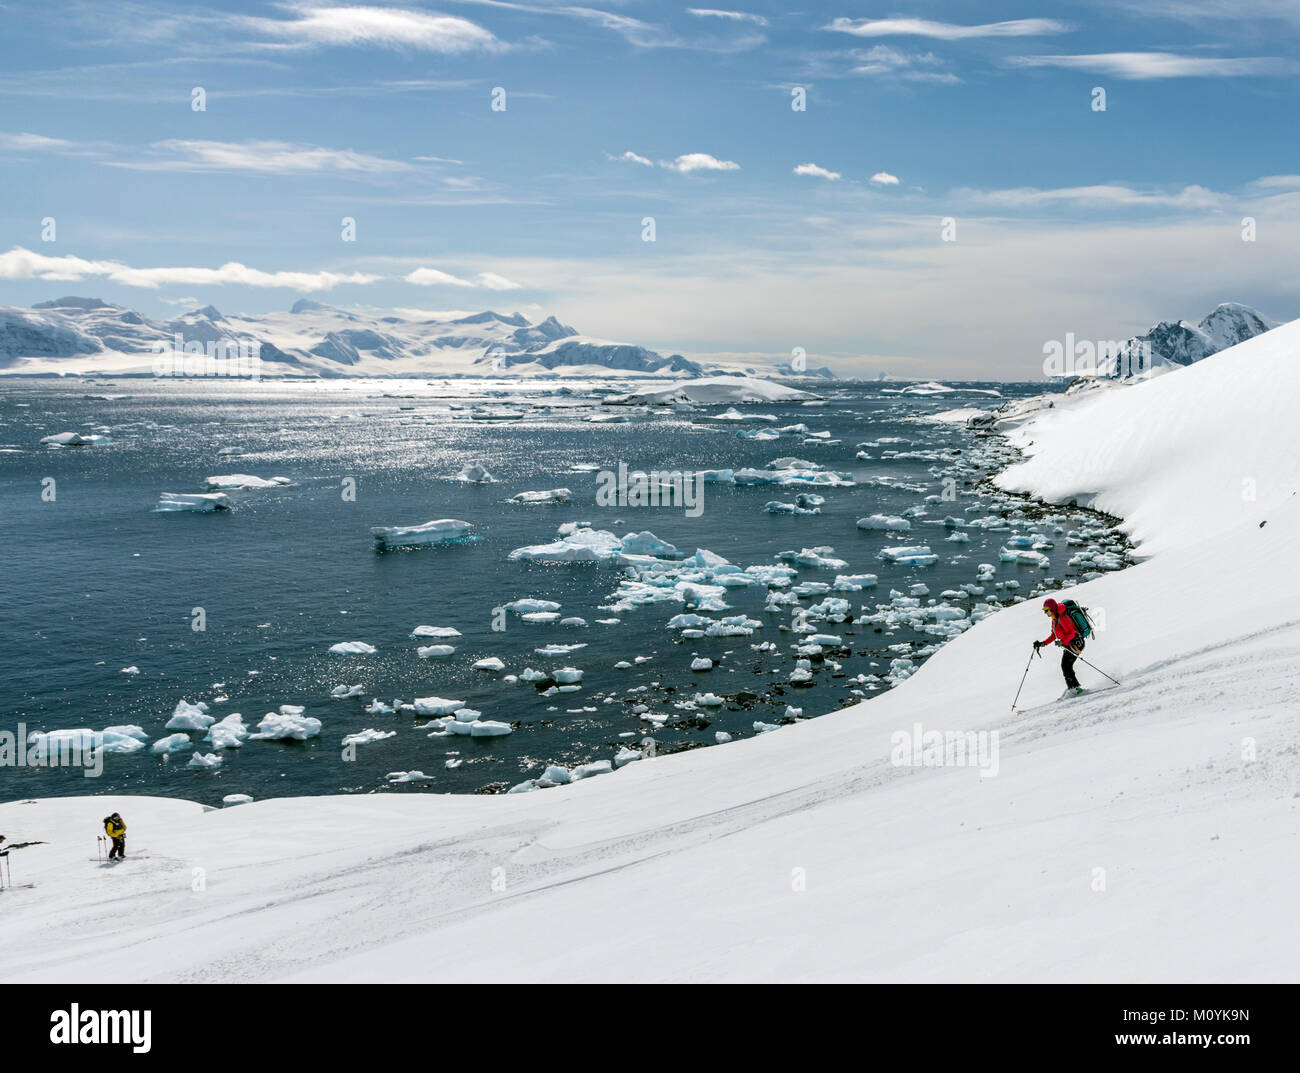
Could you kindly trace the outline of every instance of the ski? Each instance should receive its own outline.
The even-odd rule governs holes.
[[[1028,708],[1014,708],[1013,713],[1023,715],[1038,711],[1056,704],[1116,688],[1116,685],[1105,684],[1100,686],[1090,688],[1082,687],[1077,690],[1068,690],[1054,700]]]

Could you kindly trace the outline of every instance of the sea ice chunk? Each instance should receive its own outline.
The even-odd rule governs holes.
[[[377,526],[369,529],[378,548],[398,548],[463,544],[480,538],[472,532],[474,524],[460,519],[438,519],[417,525],[386,527]]]

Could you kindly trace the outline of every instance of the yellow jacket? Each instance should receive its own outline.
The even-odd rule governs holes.
[[[126,825],[122,822],[114,822],[111,817],[105,820],[105,830],[109,837],[114,838],[118,838],[125,834],[126,830]]]

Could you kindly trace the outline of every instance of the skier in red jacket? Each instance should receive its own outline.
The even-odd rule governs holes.
[[[1061,667],[1068,690],[1081,690],[1081,686],[1074,672],[1074,666],[1077,656],[1084,648],[1084,640],[1064,606],[1053,599],[1049,598],[1044,601],[1043,612],[1052,618],[1052,629],[1047,639],[1034,642],[1034,650],[1038,650],[1045,645],[1055,642],[1063,648]]]

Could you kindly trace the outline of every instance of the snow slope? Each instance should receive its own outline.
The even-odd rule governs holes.
[[[1057,503],[1073,498],[1125,519],[1125,529],[1146,555],[1257,522],[1300,488],[1300,457],[1293,425],[1300,410],[1300,384],[1295,371],[1300,355],[1300,321],[1295,321],[1204,359],[1174,374],[1076,397],[1053,396],[1053,410],[1041,410],[1008,434],[1031,458],[1001,474],[996,483],[1009,490],[1033,492]]]
[[[44,841],[12,853],[14,880],[36,885],[3,893],[8,929],[0,979],[12,981],[219,980],[628,980],[1295,981],[1300,975],[1300,928],[1294,908],[1300,816],[1300,574],[1292,561],[1300,534],[1300,500],[1285,489],[1297,453],[1290,420],[1300,389],[1300,322],[1279,329],[1266,352],[1255,339],[1175,375],[1037,416],[1025,430],[1034,456],[1005,479],[1058,496],[1085,487],[1113,509],[1131,508],[1150,560],[1070,590],[1107,623],[1084,655],[1125,683],[1058,704],[1060,673],[1047,661],[1033,661],[1018,715],[1008,705],[1044,619],[1033,602],[1007,608],[954,639],[897,689],[858,706],[726,746],[640,762],[576,785],[505,797],[442,796],[422,793],[267,801],[219,811],[153,798],[61,799],[0,805],[0,829],[13,842]],[[924,730],[999,731],[996,776],[984,778],[974,767],[900,767],[891,762],[892,734]],[[129,823],[128,852],[148,855],[106,868],[89,862],[100,817],[117,808]],[[1088,457],[1078,478],[1060,476],[1080,460],[1076,440],[1060,431],[1083,418],[1122,442]],[[1233,471],[1261,477],[1253,511],[1239,507]],[[1155,443],[1147,465],[1134,464],[1134,451]],[[1084,665],[1085,686],[1105,682]]]

